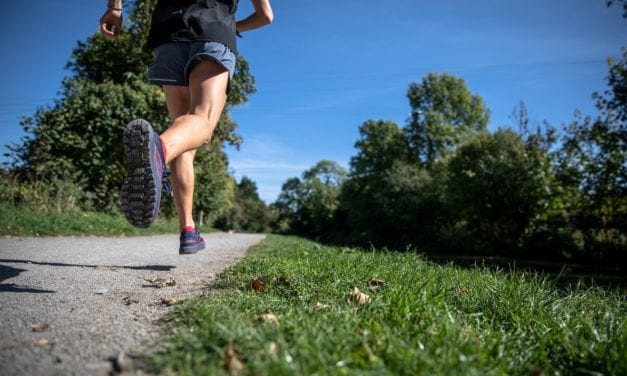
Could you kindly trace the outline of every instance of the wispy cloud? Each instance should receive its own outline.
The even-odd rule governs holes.
[[[282,143],[265,135],[256,135],[258,136],[247,137],[245,142],[238,151],[232,149],[228,150],[230,168],[237,179],[247,176],[256,182],[260,198],[268,204],[274,202],[280,193],[282,184],[289,178],[302,175],[302,172],[311,167],[316,162],[303,157],[297,151]]]

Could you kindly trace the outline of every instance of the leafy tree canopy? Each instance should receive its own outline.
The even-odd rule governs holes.
[[[489,119],[489,111],[485,106],[481,97],[473,94],[469,91],[464,80],[449,74],[440,74],[430,73],[425,76],[420,84],[414,83],[410,84],[407,94],[412,111],[406,130],[408,134],[413,153],[422,164],[428,167],[441,158],[446,156],[459,145],[477,133],[485,132]]]

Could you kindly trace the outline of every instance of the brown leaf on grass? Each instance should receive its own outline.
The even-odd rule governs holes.
[[[246,290],[253,290],[259,292],[263,292],[267,291],[267,288],[263,282],[258,278],[253,278],[246,286]]]
[[[260,320],[265,321],[263,322],[268,322],[276,324],[279,324],[279,318],[275,315],[271,313],[268,313],[260,316]]]
[[[290,282],[288,278],[286,276],[282,276],[278,278],[277,283],[279,285],[285,286],[289,287],[290,286]]]
[[[268,345],[267,353],[270,355],[276,355],[278,352],[278,345],[274,342],[270,342]]]
[[[375,278],[371,278],[368,282],[369,287],[369,291],[376,292],[380,290],[385,287],[386,287],[387,283],[384,281],[380,279]]]
[[[316,311],[321,311],[328,308],[329,306],[325,304],[323,304],[319,302],[317,302],[314,307]]]
[[[242,361],[238,358],[236,353],[232,342],[229,342],[224,349],[224,369],[229,372],[236,374],[242,371],[245,367]]]
[[[40,333],[45,331],[49,328],[49,324],[32,324],[31,327],[32,332]]]
[[[371,302],[371,297],[366,294],[362,293],[356,286],[352,291],[349,296],[348,302],[351,303],[361,305],[367,304]]]

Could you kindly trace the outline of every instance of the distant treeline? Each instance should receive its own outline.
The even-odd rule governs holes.
[[[360,136],[355,145],[358,153],[351,159],[349,172],[333,161],[322,161],[299,177],[291,178],[284,184],[279,198],[271,207],[274,214],[273,228],[277,231],[298,233],[326,240],[443,253],[487,255],[504,255],[509,257],[627,264],[627,166],[625,157],[627,150],[626,49],[620,61],[610,61],[607,92],[593,94],[600,115],[593,117],[576,113],[572,122],[557,129],[545,123],[535,125],[529,120],[524,102],[518,105],[512,115],[515,126],[488,132],[489,112],[480,96],[471,94],[463,80],[447,74],[428,74],[420,84],[411,83],[407,94],[411,108],[411,117],[403,127],[392,122],[369,120],[360,127]]]

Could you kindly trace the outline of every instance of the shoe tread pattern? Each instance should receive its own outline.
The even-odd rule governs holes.
[[[155,180],[152,174],[150,166],[150,154],[151,134],[152,130],[149,124],[143,120],[135,120],[128,124],[124,130],[123,141],[124,147],[127,157],[127,162],[128,174],[122,185],[121,194],[121,201],[122,209],[127,219],[133,226],[141,228],[146,228],[150,226],[154,217],[156,189]]]

